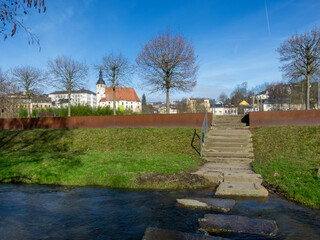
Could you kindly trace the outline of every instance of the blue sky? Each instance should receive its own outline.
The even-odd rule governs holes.
[[[112,51],[116,53],[120,52],[135,63],[135,59],[142,45],[155,35],[164,31],[168,27],[174,32],[180,32],[188,39],[192,41],[195,47],[200,67],[197,85],[192,92],[186,93],[182,92],[171,94],[171,100],[178,100],[184,97],[202,97],[217,98],[222,91],[229,95],[236,85],[246,81],[250,88],[265,82],[282,81],[282,75],[279,69],[279,56],[276,50],[284,40],[293,34],[306,32],[315,27],[320,27],[320,0],[180,0],[99,0],[46,0],[47,11],[43,14],[38,14],[34,12],[23,21],[39,37],[41,46],[40,52],[37,45],[28,45],[26,37],[23,31],[18,31],[14,37],[0,42],[0,67],[4,71],[19,65],[29,64],[46,70],[48,59],[52,59],[60,55],[66,55],[80,61],[85,61],[88,65],[99,64],[103,56]],[[137,74],[132,80],[132,85],[136,90],[139,97],[146,93],[147,101],[165,100],[164,93],[150,94],[144,89],[140,78]],[[91,68],[87,82],[87,88],[95,92],[95,84],[98,78],[98,73]],[[47,92],[54,90],[49,88]]]

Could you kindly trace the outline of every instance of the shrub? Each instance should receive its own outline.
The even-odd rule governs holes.
[[[96,116],[113,115],[113,111],[109,106],[93,108],[91,106],[87,105],[74,105],[76,106],[71,106],[71,116]],[[31,117],[37,117],[38,113],[41,112],[55,112],[56,116],[63,117],[67,117],[68,115],[68,108],[66,107],[63,107],[59,108],[54,108],[38,109],[34,109],[31,114]],[[126,115],[137,114],[130,110],[119,110],[119,108],[116,112],[117,115]],[[25,108],[20,108],[19,113],[19,117],[22,118],[26,118],[27,116],[27,109]]]

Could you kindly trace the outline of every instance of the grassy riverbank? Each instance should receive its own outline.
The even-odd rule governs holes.
[[[255,160],[252,164],[256,172],[262,174],[263,178],[271,185],[269,187],[284,194],[288,198],[313,208],[320,208],[320,179],[317,175],[317,170],[320,166],[320,126],[315,127],[266,127],[253,130]]]
[[[16,182],[69,185],[99,185],[120,188],[155,188],[159,189],[192,188],[207,185],[206,181],[190,174],[201,162],[200,157],[190,145],[194,130],[189,128],[137,128],[133,129],[87,129],[65,130],[33,130],[23,131],[13,130],[0,132],[0,182]],[[194,144],[199,146],[199,139]]]

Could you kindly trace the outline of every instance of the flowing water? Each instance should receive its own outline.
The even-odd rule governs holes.
[[[189,191],[136,191],[114,190],[92,187],[74,188],[72,189],[60,186],[30,185],[0,184],[0,239],[12,239],[16,240],[23,239],[141,239],[147,226],[178,230],[186,232],[202,233],[198,230],[197,219],[202,217],[206,213],[214,213],[211,211],[192,210],[176,207],[175,198],[212,196],[212,192],[205,190]],[[233,212],[227,214],[236,214],[256,218],[272,219],[276,221],[279,229],[276,237],[270,239],[320,239],[320,211],[311,209],[294,204],[271,194],[267,202],[260,202],[244,200],[239,200]],[[268,239],[254,235],[228,233],[218,235],[234,239]]]

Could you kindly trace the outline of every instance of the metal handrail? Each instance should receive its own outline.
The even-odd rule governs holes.
[[[203,155],[202,152],[202,146],[206,139],[206,135],[208,131],[208,125],[209,127],[207,113],[206,111],[205,115],[201,129],[200,140],[200,153],[201,157]]]
[[[216,109],[212,108],[212,120],[211,127],[213,127],[214,123],[214,119],[213,121],[214,117],[214,110]]]

